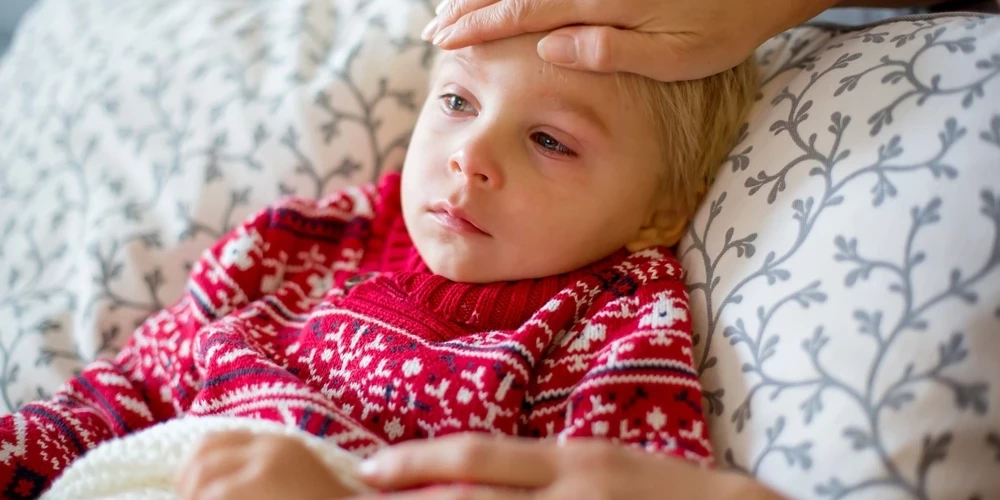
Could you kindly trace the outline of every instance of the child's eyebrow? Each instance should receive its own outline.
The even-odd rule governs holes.
[[[601,115],[591,104],[571,97],[562,92],[548,90],[538,95],[539,98],[552,108],[558,111],[565,111],[578,115],[586,121],[594,125],[605,137],[611,136],[610,129]],[[467,73],[481,79],[485,77],[482,68],[462,54],[452,52],[446,57],[460,65]]]
[[[606,136],[610,136],[610,129],[601,115],[593,106],[586,102],[572,98],[561,93],[548,92],[541,97],[553,108],[560,111],[566,111],[578,115],[598,128],[601,133]]]
[[[484,75],[482,70],[479,66],[475,64],[462,54],[452,52],[448,58],[449,59],[456,62],[468,73],[474,75],[478,78],[482,78]]]

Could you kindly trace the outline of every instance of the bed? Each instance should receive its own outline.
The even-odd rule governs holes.
[[[851,499],[1000,498],[1000,208],[1000,18],[962,13],[903,17],[858,27],[811,23],[770,39],[758,52],[764,85],[743,132],[678,250],[687,271],[698,345],[698,361],[718,464],[756,477],[792,498]],[[399,169],[421,101],[432,52],[417,36],[434,11],[428,0],[305,0],[263,1],[41,0],[27,15],[0,66],[0,407],[7,412],[30,400],[47,396],[89,360],[114,354],[140,320],[179,297],[189,265],[206,246],[249,214],[285,194],[316,196]]]

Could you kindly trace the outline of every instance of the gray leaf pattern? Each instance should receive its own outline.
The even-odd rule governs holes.
[[[113,355],[143,318],[177,299],[196,254],[252,213],[282,195],[317,197],[348,185],[366,182],[401,166],[408,136],[424,96],[430,49],[414,35],[434,12],[428,1],[292,0],[285,2],[202,2],[193,0],[140,2],[45,0],[28,16],[0,69],[0,387],[0,407],[10,410],[51,391],[95,357]]]
[[[1000,24],[994,19],[957,15],[922,17],[842,32],[829,27],[801,27],[779,35],[759,50],[764,83],[755,112],[678,252],[689,271],[699,369],[720,463],[763,480],[796,498],[985,498],[1000,487],[995,472],[966,476],[970,469],[1000,463],[1000,428],[995,424],[1000,291],[1000,75]],[[113,354],[142,318],[176,299],[196,254],[250,213],[281,195],[318,196],[399,168],[418,109],[432,52],[416,35],[434,10],[429,0],[298,0],[230,3],[187,0],[137,2],[46,0],[29,17],[0,69],[0,399],[6,410],[48,395],[87,361]]]
[[[750,123],[682,243],[680,255],[688,271],[696,326],[697,360],[717,449],[725,466],[757,477],[794,498],[971,498],[999,490],[998,478],[987,471],[997,454],[996,383],[1000,324],[994,310],[1000,298],[1000,115],[1000,20],[966,15],[922,16],[853,31],[799,27],[769,41],[759,52],[765,84]]]

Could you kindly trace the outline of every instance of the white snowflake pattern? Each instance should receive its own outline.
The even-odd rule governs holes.
[[[283,266],[279,266],[274,269],[273,274],[268,274],[263,277],[261,281],[261,291],[266,294],[272,293],[278,290],[284,280],[285,270]]]
[[[670,297],[666,292],[658,294],[650,312],[641,318],[639,325],[640,328],[650,327],[653,328],[669,328],[679,321],[686,321],[688,318],[687,310],[683,307],[683,300]]]
[[[649,248],[640,251],[633,254],[633,257],[638,258],[646,258],[652,260],[659,260],[664,258],[663,254],[658,249],[654,248]]]
[[[422,364],[419,358],[413,358],[403,363],[403,372],[406,377],[412,377],[419,374],[422,370]]]
[[[391,420],[384,425],[384,430],[386,434],[390,441],[394,441],[400,437],[405,433],[405,428],[402,424],[400,419],[397,417]]]
[[[364,369],[368,368],[368,367],[373,360],[374,359],[372,355],[368,354],[365,354],[361,359],[359,363],[360,367]]]
[[[606,340],[607,336],[607,328],[605,325],[588,322],[584,329],[578,337],[574,339],[569,349],[569,352],[589,352],[591,349],[591,343],[595,343],[599,344]]]
[[[601,354],[600,358],[606,367],[612,367],[617,365],[621,355],[630,353],[635,350],[635,346],[633,342],[622,339],[618,339],[611,343],[605,351]]]
[[[607,435],[610,428],[608,421],[596,421],[592,423],[591,430],[592,435],[598,437]]]
[[[459,391],[457,395],[457,399],[460,403],[465,404],[469,404],[472,400],[474,393],[467,388],[463,387]]]
[[[238,234],[226,243],[221,253],[219,260],[224,267],[232,267],[234,264],[240,271],[246,271],[254,265],[254,261],[250,254],[259,243],[260,237],[256,232],[248,233],[245,230],[241,229]]]
[[[311,286],[310,297],[315,298],[321,298],[333,285],[333,280],[331,275],[322,275],[314,274],[307,279],[308,284]]]
[[[662,411],[659,407],[654,407],[653,410],[647,413],[646,421],[655,431],[659,431],[665,426],[667,421],[667,417]]]

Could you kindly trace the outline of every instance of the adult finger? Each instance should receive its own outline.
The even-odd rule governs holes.
[[[540,441],[506,437],[501,438],[479,434],[468,434],[431,440],[411,441],[384,449],[363,463],[359,471],[363,480],[376,489],[392,490],[435,483],[467,483],[512,488],[541,488],[551,483],[556,478],[556,461],[551,444],[540,446]]]
[[[549,62],[563,67],[600,72],[627,72],[639,74],[661,81],[686,80],[705,77],[726,69],[740,62],[747,54],[727,52],[716,53],[713,45],[703,43],[697,34],[688,32],[672,33],[651,33],[601,26],[576,26],[556,30],[539,41],[537,49],[540,57]]]
[[[459,18],[469,13],[487,6],[493,4],[501,2],[506,0],[444,0],[436,6],[435,15],[446,25],[450,24]]]
[[[436,15],[423,30],[421,38],[426,41],[431,41],[440,29],[446,26],[451,25],[454,21],[468,13],[504,0],[444,0],[437,5],[435,12]]]
[[[391,493],[384,493],[374,496],[351,497],[351,500],[528,500],[533,497],[527,492],[515,490],[466,485],[454,485],[452,486],[438,486],[405,492]]]
[[[432,38],[434,44],[449,50],[526,33],[547,31],[574,24],[594,24],[630,26],[629,16],[634,15],[626,5],[617,5],[612,9],[607,8],[606,0],[500,0],[467,13],[441,20],[440,29]],[[618,3],[629,4],[628,0],[622,0]]]

